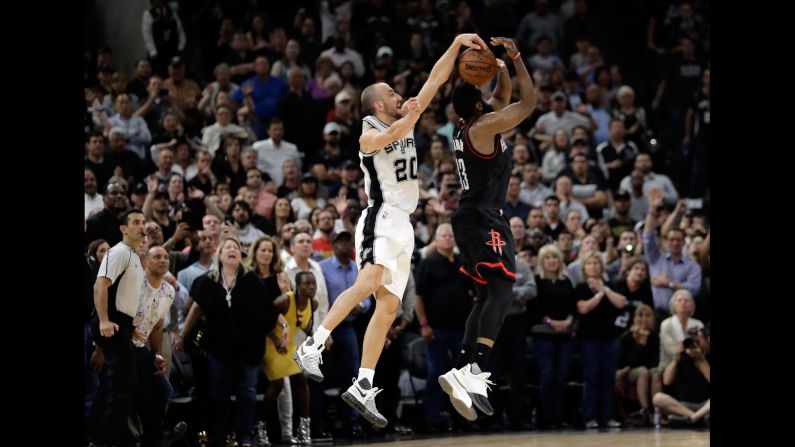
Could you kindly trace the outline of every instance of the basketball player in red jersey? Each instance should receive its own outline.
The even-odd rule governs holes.
[[[513,40],[505,38],[491,38],[491,45],[505,47],[515,66],[520,89],[520,101],[510,104],[510,80],[506,84],[507,70],[503,67],[492,99],[486,102],[477,88],[465,83],[455,88],[452,97],[454,109],[460,118],[458,131],[454,138],[454,149],[462,191],[460,205],[452,217],[455,240],[464,258],[465,264],[460,270],[476,282],[477,298],[466,323],[462,349],[455,368],[438,378],[441,387],[449,394],[454,408],[468,420],[476,420],[475,406],[487,415],[493,414],[493,408],[487,398],[487,384],[494,384],[487,380],[490,375],[486,370],[490,353],[512,299],[512,286],[515,281],[515,246],[509,224],[501,209],[504,203],[512,167],[511,155],[499,134],[517,126],[530,115],[536,104],[535,88]]]

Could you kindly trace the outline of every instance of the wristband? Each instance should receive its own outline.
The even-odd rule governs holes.
[[[422,322],[420,323],[420,327],[428,327],[429,325],[427,321],[426,322]]]
[[[519,52],[517,52],[515,56],[511,57],[511,59],[515,61],[516,60],[520,57],[521,53]]]

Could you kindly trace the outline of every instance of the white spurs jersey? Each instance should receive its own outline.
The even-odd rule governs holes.
[[[410,214],[414,212],[417,206],[419,196],[418,175],[418,162],[413,129],[407,135],[372,153],[366,154],[360,151],[361,168],[364,173],[365,181],[364,185],[368,198],[368,206],[372,207],[382,203],[398,208]],[[363,118],[363,133],[374,127],[383,133],[389,126],[373,115]]]

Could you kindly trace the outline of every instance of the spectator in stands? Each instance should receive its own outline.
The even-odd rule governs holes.
[[[330,257],[333,253],[332,237],[334,232],[334,217],[330,211],[323,209],[318,214],[318,222],[317,229],[312,239],[313,259],[319,262]]]
[[[702,328],[695,328],[687,332],[689,343],[678,347],[675,356],[665,369],[663,373],[663,384],[671,389],[670,394],[658,393],[653,396],[653,404],[668,416],[669,428],[690,428],[705,425],[709,426],[710,398],[710,343],[707,332]]]
[[[519,49],[526,54],[530,54],[542,36],[549,37],[552,52],[558,52],[563,42],[563,22],[557,14],[551,11],[549,0],[536,0],[533,11],[523,17],[520,23],[516,34],[516,38]]]
[[[298,40],[294,39],[290,39],[287,43],[285,49],[284,56],[273,64],[271,71],[271,76],[278,77],[288,82],[287,75],[288,69],[295,67],[300,69],[306,79],[311,78],[311,71],[301,54],[301,46]]]
[[[315,208],[326,206],[326,199],[321,196],[318,187],[318,179],[313,175],[308,173],[303,176],[298,189],[296,198],[291,201],[291,205],[298,219],[304,219],[308,218],[311,212]]]
[[[134,153],[142,160],[145,158],[145,154],[152,137],[146,122],[139,116],[133,115],[133,105],[130,97],[126,94],[119,94],[114,101],[114,110],[116,114],[108,119],[110,126],[121,128],[124,132],[127,138],[128,143],[126,148]]]
[[[165,76],[166,72],[166,66],[172,58],[182,52],[186,45],[186,36],[181,22],[178,15],[165,0],[150,0],[152,8],[144,11],[142,29],[144,44],[155,73]]]
[[[618,239],[618,243],[617,247],[618,257],[606,265],[606,272],[610,281],[614,282],[624,277],[628,274],[630,268],[629,264],[639,252],[638,247],[638,239],[634,231],[630,229],[622,232]]]
[[[231,70],[229,65],[225,63],[219,63],[213,70],[214,81],[206,85],[202,93],[202,97],[197,107],[203,113],[205,117],[209,118],[217,111],[217,107],[221,105],[218,99],[221,92],[225,93],[226,97],[239,87],[239,85],[231,81]]]
[[[635,162],[635,158],[639,153],[638,147],[631,141],[627,141],[625,134],[624,121],[613,118],[610,122],[610,139],[598,145],[596,149],[598,156],[598,164],[613,194],[617,193],[620,182],[624,177],[629,175],[633,169]]]
[[[236,196],[240,188],[246,185],[246,175],[241,160],[241,142],[237,137],[230,135],[224,135],[221,137],[220,150],[216,152],[212,162],[212,171],[217,180],[229,184],[230,193]]]
[[[555,92],[551,98],[552,100],[551,111],[546,114],[539,117],[531,134],[534,139],[541,142],[548,141],[552,141],[552,133],[559,128],[565,129],[568,135],[573,137],[572,131],[575,126],[582,126],[591,129],[596,127],[589,118],[579,113],[568,111],[566,109],[566,96],[561,92]]]
[[[544,245],[538,253],[536,313],[533,315],[531,333],[540,368],[541,412],[542,428],[557,428],[564,424],[563,415],[565,386],[569,373],[570,355],[572,347],[573,324],[577,313],[573,286],[567,277],[563,255],[555,245]]]
[[[540,72],[543,76],[547,75],[553,67],[564,67],[563,63],[557,55],[552,53],[552,46],[550,38],[542,34],[536,41],[536,54],[529,58],[528,63],[528,68],[535,73],[536,71]]]
[[[164,87],[162,78],[158,75],[152,75],[149,79],[147,90],[148,95],[142,105],[135,111],[134,115],[141,117],[145,120],[150,131],[155,130],[156,134],[160,127],[160,123],[166,112],[171,111],[176,114],[179,120],[183,120],[185,117],[184,113],[180,107],[169,94],[169,91]]]
[[[92,215],[96,214],[102,210],[104,206],[103,196],[97,192],[97,180],[95,175],[91,168],[87,167],[84,170],[84,219],[88,219]]]
[[[134,78],[128,82],[126,87],[126,91],[136,96],[139,101],[143,101],[148,96],[147,87],[149,79],[152,74],[152,68],[150,62],[146,59],[140,59],[136,61],[135,68]]]
[[[559,199],[560,219],[563,220],[568,216],[569,211],[574,210],[580,213],[581,218],[583,221],[589,219],[589,214],[585,205],[573,195],[572,186],[572,178],[564,175],[559,177],[555,180],[555,196]]]
[[[588,165],[588,161],[586,156],[580,153],[574,153],[571,157],[571,165],[563,170],[559,175],[571,177],[572,185],[572,197],[583,203],[587,209],[588,213],[583,220],[587,220],[589,215],[600,219],[603,215],[603,209],[607,203],[607,193],[606,195],[607,184],[601,172],[597,169]]]
[[[343,152],[341,144],[341,136],[342,128],[337,122],[330,122],[325,125],[323,130],[324,146],[316,154],[311,163],[311,171],[323,185],[329,185],[340,180],[340,173],[343,162],[347,156]]]
[[[300,222],[296,224],[296,230],[289,243],[292,259],[286,262],[285,270],[290,280],[294,291],[296,286],[296,276],[299,272],[306,271],[311,271],[315,276],[317,283],[317,292],[314,297],[318,302],[318,306],[313,315],[313,323],[312,332],[313,334],[327,312],[329,307],[328,293],[325,277],[319,263],[311,259],[312,249],[312,240],[310,232],[298,229]],[[330,347],[334,340],[330,340],[326,348]],[[309,229],[311,232],[311,225]]]
[[[541,228],[547,236],[556,241],[559,233],[565,230],[565,226],[561,220],[560,209],[560,199],[555,195],[550,195],[544,199],[543,220],[539,219],[537,213],[533,217],[532,211],[528,216],[528,228],[537,228],[542,222],[546,223]]]
[[[248,129],[237,125],[232,122],[232,112],[230,108],[225,106],[217,107],[215,114],[216,119],[215,123],[202,129],[202,145],[206,147],[211,154],[215,154],[219,147],[222,136],[233,136],[242,141],[247,141],[251,140],[253,136]]]
[[[296,292],[289,291],[277,297],[273,302],[276,310],[282,314],[284,319],[281,325],[271,332],[266,340],[265,354],[262,360],[262,367],[270,381],[266,393],[266,398],[271,401],[277,398],[284,386],[283,378],[288,377],[291,390],[295,395],[294,402],[299,419],[298,441],[302,444],[311,444],[311,437],[309,413],[309,389],[306,377],[300,370],[292,357],[296,350],[294,338],[299,329],[311,335],[311,328],[312,314],[318,304],[314,297],[317,290],[316,280],[311,272],[299,272],[296,277]],[[264,299],[271,299],[268,295]]]
[[[254,68],[255,52],[251,47],[244,33],[240,31],[235,31],[232,37],[232,41],[227,45],[222,46],[220,50],[221,57],[221,61],[230,67],[230,79],[236,84],[240,84],[254,73]]]
[[[415,310],[420,325],[421,335],[427,346],[427,363],[428,371],[425,395],[425,421],[428,426],[443,430],[448,427],[439,427],[442,422],[440,416],[444,402],[441,388],[437,379],[442,374],[453,366],[464,335],[464,325],[472,307],[472,299],[468,284],[459,270],[463,263],[459,255],[454,254],[455,241],[452,228],[449,222],[438,226],[435,233],[436,251],[421,261],[417,269],[416,299]]]
[[[584,277],[582,275],[583,256],[596,252],[601,256],[602,255],[599,251],[599,245],[597,240],[593,235],[588,235],[583,237],[577,251],[578,255],[577,259],[568,264],[566,268],[568,277],[571,281],[573,286],[577,286],[585,281]],[[604,274],[602,279],[605,279]]]
[[[327,80],[336,75],[334,62],[329,57],[320,57],[315,62],[315,77],[309,80],[307,85],[313,99],[316,100],[323,100],[330,97],[329,93],[325,87]]]
[[[616,384],[619,389],[635,384],[636,392],[641,408],[639,413],[642,425],[647,426],[651,423],[651,397],[662,391],[662,378],[658,368],[660,349],[660,343],[659,336],[655,330],[654,313],[651,307],[645,304],[639,304],[634,309],[634,315],[633,322],[628,330],[621,335],[618,369],[616,373]]]
[[[114,175],[114,171],[115,165],[112,158],[104,156],[105,144],[105,140],[103,134],[98,131],[94,131],[88,136],[85,142],[85,149],[86,153],[85,160],[85,167],[93,172],[96,177],[97,190],[104,191],[109,179]]]
[[[209,432],[209,446],[222,446],[225,442],[231,407],[230,394],[236,394],[234,425],[237,438],[243,446],[251,446],[255,415],[257,370],[265,352],[264,338],[275,328],[278,314],[271,300],[263,299],[266,293],[265,286],[256,273],[245,268],[241,263],[241,244],[233,237],[225,237],[216,253],[217,264],[215,268],[195,280],[190,293],[193,303],[180,336],[175,343],[175,350],[182,349],[185,334],[191,331],[200,318],[204,317],[206,322],[204,327],[212,387],[211,428]]]
[[[120,216],[128,209],[129,205],[126,193],[126,187],[119,183],[109,183],[104,198],[104,207],[102,211],[90,217],[86,221],[86,227],[85,240],[88,242],[98,239],[105,239],[112,246],[116,245],[122,239],[122,235],[118,227],[121,225]]]
[[[542,173],[536,161],[528,161],[523,168],[522,174],[523,180],[519,196],[520,200],[531,205],[531,207],[541,208],[546,197],[553,194],[553,191],[539,181],[542,177]]]
[[[543,178],[546,183],[551,184],[565,166],[566,167],[569,149],[569,138],[568,134],[564,128],[559,128],[554,131],[552,140],[548,142],[542,142],[541,145],[542,149],[548,143],[542,162]]]
[[[680,349],[682,341],[684,340],[688,331],[693,328],[701,328],[705,326],[701,321],[692,317],[695,312],[695,302],[691,293],[683,288],[674,293],[669,302],[671,316],[662,321],[660,328],[660,338],[661,344],[659,369],[664,370],[672,360]]]
[[[513,300],[508,309],[502,325],[491,356],[490,369],[496,376],[506,377],[510,383],[510,390],[505,407],[510,427],[519,430],[527,428],[525,405],[527,369],[527,359],[525,355],[517,355],[517,353],[524,353],[526,349],[526,339],[528,335],[527,320],[527,314],[528,302],[536,298],[537,288],[534,275],[528,264],[516,255],[515,259],[516,265],[516,280],[512,287]],[[515,222],[523,227],[523,222],[513,217],[511,223]],[[514,238],[519,248],[522,240]],[[500,413],[499,407],[494,411]],[[513,234],[513,224],[511,228]]]
[[[287,85],[282,79],[270,77],[270,62],[266,56],[257,56],[254,62],[255,76],[241,83],[241,87],[232,93],[231,98],[239,104],[244,105],[255,112],[257,119],[253,126],[255,135],[259,139],[264,139],[266,125],[277,113],[278,100],[287,90]]]
[[[258,239],[264,235],[264,234],[251,223],[252,210],[248,203],[242,200],[238,200],[233,203],[232,215],[235,225],[238,229],[240,242],[244,250],[246,250]]]
[[[372,303],[369,299],[356,306],[340,325],[335,328],[332,333],[336,347],[325,356],[324,370],[329,372],[326,380],[331,379],[328,384],[341,386],[348,383],[351,377],[357,376],[360,359],[359,342],[356,335],[354,325],[359,316],[369,312]],[[319,263],[324,275],[328,292],[329,306],[331,306],[340,294],[354,283],[358,272],[358,268],[355,262],[349,258],[353,245],[353,238],[350,232],[342,231],[334,235],[332,249],[334,254]],[[345,409],[343,418],[344,430],[350,434],[356,434],[361,433],[358,414],[351,409]],[[328,210],[321,213],[320,224],[327,225],[325,217],[330,216]],[[314,249],[316,238],[313,242]]]
[[[701,287],[701,270],[699,265],[686,257],[683,250],[685,232],[678,228],[672,229],[663,238],[666,243],[667,252],[663,252],[657,239],[657,208],[662,202],[662,193],[658,190],[653,190],[649,198],[649,210],[647,214],[643,237],[644,250],[649,260],[655,311],[662,313],[657,317],[661,319],[666,316],[667,306],[670,297],[678,290],[685,289],[692,295],[697,295]]]
[[[519,217],[522,221],[526,221],[531,207],[526,203],[522,202],[519,197],[520,189],[522,178],[521,174],[512,174],[510,177],[507,192],[506,202],[503,207],[504,215],[507,219],[514,217]]]
[[[264,140],[255,142],[253,146],[258,154],[257,169],[268,174],[276,185],[282,185],[283,181],[283,166],[285,161],[289,159],[294,162],[299,171],[301,167],[301,158],[296,145],[288,141],[283,140],[284,132],[284,124],[280,118],[273,118],[269,124],[267,130],[269,138]]]
[[[613,118],[623,121],[626,133],[626,140],[634,143],[639,150],[647,149],[647,144],[644,137],[648,127],[645,110],[641,107],[636,107],[634,90],[629,85],[623,85],[617,91],[616,97],[618,102],[618,107],[612,110],[612,114]]]
[[[201,95],[201,90],[195,81],[185,76],[185,65],[183,60],[180,56],[176,56],[171,59],[168,69],[169,78],[164,80],[161,87],[168,90],[174,104],[184,111],[190,108],[188,101],[190,97],[195,103],[195,98]]]
[[[588,430],[601,426],[611,428],[620,427],[620,423],[614,419],[614,392],[616,368],[619,354],[618,332],[613,322],[627,302],[626,297],[606,286],[603,281],[604,265],[602,258],[596,251],[582,254],[582,275],[585,281],[575,288],[575,296],[577,300],[577,308],[580,315],[580,324],[577,334],[582,342],[582,353],[584,370],[583,415]]]

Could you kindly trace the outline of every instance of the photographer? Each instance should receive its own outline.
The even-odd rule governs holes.
[[[665,369],[663,375],[663,384],[670,393],[656,393],[653,398],[653,404],[668,416],[669,428],[690,428],[709,425],[710,399],[710,349],[709,334],[702,328],[694,328],[687,331],[687,337],[681,343],[674,359]]]

